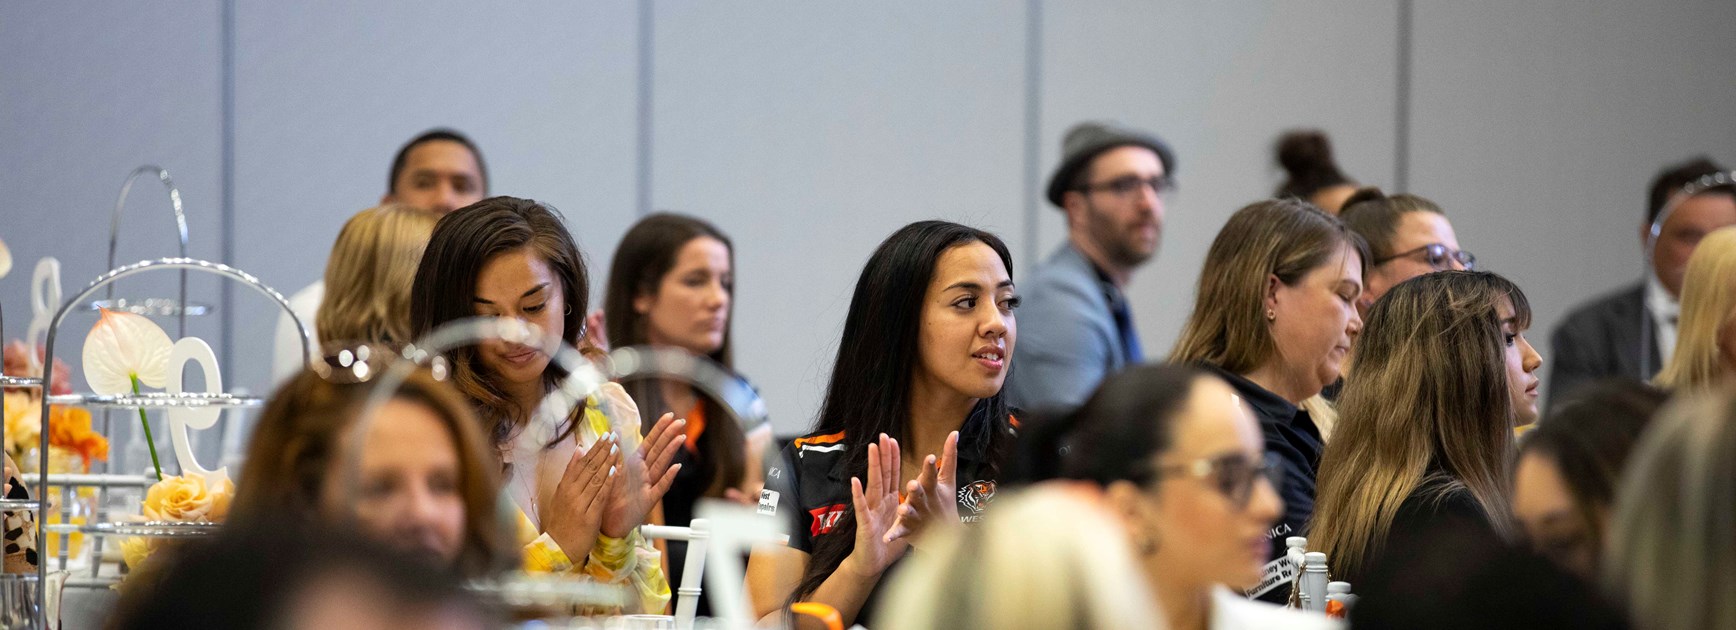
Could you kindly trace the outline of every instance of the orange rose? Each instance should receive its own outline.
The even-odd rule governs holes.
[[[234,484],[226,477],[208,485],[204,477],[191,474],[165,477],[148,488],[142,507],[144,515],[151,521],[196,522],[221,522],[226,516],[234,491]]]
[[[108,461],[109,444],[106,438],[92,429],[91,418],[88,410],[58,406],[50,406],[50,446],[62,448],[77,454],[82,458],[84,470],[88,473],[92,460]]]

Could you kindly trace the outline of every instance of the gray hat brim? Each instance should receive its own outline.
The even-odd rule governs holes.
[[[1063,199],[1079,172],[1098,156],[1112,149],[1127,146],[1139,146],[1149,149],[1155,153],[1164,167],[1166,176],[1173,176],[1176,169],[1176,160],[1173,152],[1167,144],[1157,137],[1143,134],[1123,132],[1086,147],[1070,156],[1056,169],[1049,179],[1046,197],[1057,208],[1064,208]]]

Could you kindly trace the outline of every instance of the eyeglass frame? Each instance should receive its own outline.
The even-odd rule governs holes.
[[[1238,510],[1245,510],[1252,501],[1254,486],[1258,479],[1263,478],[1272,485],[1273,492],[1277,492],[1283,481],[1283,471],[1280,458],[1269,452],[1263,452],[1259,463],[1249,466],[1246,480],[1238,482],[1237,487],[1226,489],[1222,478],[1209,485],[1231,503]],[[1243,454],[1234,453],[1156,466],[1151,481],[1160,481],[1166,477],[1177,477],[1206,480],[1214,474],[1222,476],[1221,468],[1232,463],[1247,464],[1248,460]]]
[[[1176,181],[1166,174],[1143,178],[1133,175],[1129,175],[1098,183],[1081,185],[1073,190],[1081,193],[1106,192],[1118,198],[1128,199],[1143,188],[1148,188],[1161,197],[1176,191]]]
[[[1424,261],[1437,271],[1451,269],[1450,262],[1456,260],[1467,270],[1474,270],[1477,260],[1475,255],[1465,250],[1448,248],[1444,243],[1430,243],[1419,247],[1375,260],[1372,264],[1378,266],[1397,259],[1412,256],[1418,253],[1426,253]]]

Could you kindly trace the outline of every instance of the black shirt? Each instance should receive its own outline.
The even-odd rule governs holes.
[[[1227,381],[1250,406],[1261,426],[1266,451],[1276,457],[1283,470],[1283,485],[1277,490],[1284,503],[1284,511],[1279,521],[1269,531],[1268,537],[1273,543],[1269,560],[1281,557],[1286,548],[1283,542],[1286,537],[1301,535],[1312,514],[1315,502],[1317,473],[1323,448],[1323,438],[1307,411],[1245,378],[1210,365],[1200,365]]]
[[[817,541],[823,537],[839,535],[847,519],[853,519],[850,473],[847,469],[847,449],[866,449],[872,439],[838,433],[812,434],[794,440],[782,448],[780,460],[768,469],[758,509],[760,514],[785,519],[790,534],[789,547],[812,555]],[[964,523],[979,522],[995,496],[997,485],[997,467],[988,452],[993,431],[1013,431],[1018,421],[1012,417],[991,423],[984,404],[980,402],[960,429],[957,497],[959,520]],[[880,587],[877,582],[864,604],[854,623],[868,625]]]
[[[1354,585],[1362,577],[1361,570],[1401,558],[1409,562],[1409,556],[1420,553],[1417,547],[1431,545],[1431,535],[1446,530],[1486,534],[1490,541],[1500,541],[1487,515],[1471,493],[1461,485],[1455,488],[1443,488],[1443,484],[1453,483],[1442,477],[1433,477],[1412,491],[1400,505],[1386,532],[1381,544],[1375,546],[1359,568],[1345,567],[1334,571],[1333,580],[1350,581]],[[1389,555],[1398,557],[1388,559]]]

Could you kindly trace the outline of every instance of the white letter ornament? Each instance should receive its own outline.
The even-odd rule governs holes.
[[[198,474],[213,484],[228,477],[227,466],[214,471],[203,468],[193,455],[188,429],[207,429],[215,426],[223,410],[215,407],[192,408],[188,407],[174,407],[166,410],[171,438],[182,474]],[[197,337],[187,337],[175,342],[167,363],[174,371],[173,378],[168,379],[167,392],[171,394],[184,394],[188,362],[197,361],[204,373],[205,393],[214,394],[223,392],[222,378],[213,352],[207,343]]]

